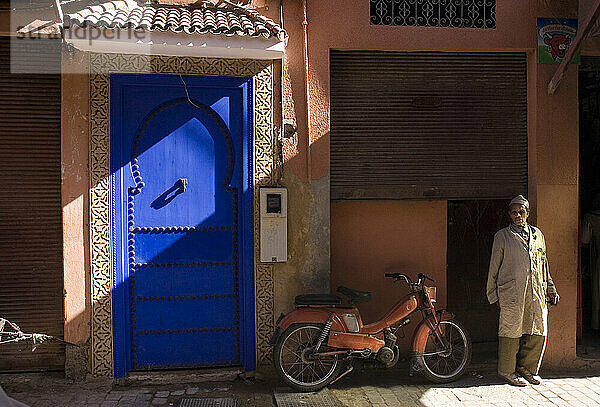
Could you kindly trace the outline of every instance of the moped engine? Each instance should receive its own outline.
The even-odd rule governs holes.
[[[384,333],[384,335],[386,346],[382,347],[378,352],[376,357],[378,361],[382,363],[386,367],[390,367],[394,366],[397,362],[399,358],[399,349],[397,345],[395,345],[397,338],[391,331],[392,330],[387,329]]]
[[[386,346],[384,346],[378,351],[377,356],[377,360],[382,363],[387,367],[390,367],[394,365],[397,360],[396,355],[393,349]]]
[[[386,367],[391,367],[395,365],[400,357],[400,350],[396,344],[396,335],[393,334],[391,329],[386,329],[383,333],[385,340],[385,346],[378,351],[377,354],[376,359],[380,362]]]

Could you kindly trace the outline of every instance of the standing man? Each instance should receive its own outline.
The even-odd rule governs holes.
[[[538,228],[527,224],[529,212],[529,202],[520,194],[509,203],[510,225],[495,234],[492,250],[487,285],[487,297],[491,304],[498,303],[500,310],[499,326],[498,367],[498,375],[510,384],[516,386],[527,386],[521,377],[533,384],[540,384],[538,373],[545,348],[547,332],[547,303],[555,305],[559,302],[559,296],[549,273],[544,236]]]

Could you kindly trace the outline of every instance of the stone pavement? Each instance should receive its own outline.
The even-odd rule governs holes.
[[[433,385],[420,376],[410,377],[405,375],[401,377],[390,374],[353,376],[330,387],[330,391],[341,406],[356,407],[420,406],[507,406],[600,406],[600,372],[584,374],[570,372],[549,372],[544,375],[545,379],[541,385],[518,388],[506,384],[496,377],[495,372],[490,369],[471,371],[454,383]]]
[[[409,377],[405,366],[384,371],[370,368],[359,368],[325,390],[336,400],[340,407],[448,406],[600,406],[600,372],[583,373],[563,372],[546,372],[543,385],[517,388],[501,383],[491,369],[480,368],[475,371],[473,366],[464,377],[454,383],[433,385],[420,376]],[[74,383],[63,378],[60,373],[40,373],[0,375],[0,384],[10,396],[33,407],[132,407],[179,406],[181,399],[188,398],[235,397],[240,407],[275,407],[273,391],[283,386],[272,370],[268,368],[261,371],[264,376],[250,380],[239,379],[229,382],[176,383],[155,385],[138,384],[123,386],[113,386],[107,381],[90,381],[83,383]],[[310,406],[299,400],[298,406]]]

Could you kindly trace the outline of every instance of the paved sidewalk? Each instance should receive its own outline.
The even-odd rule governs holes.
[[[518,388],[505,384],[490,370],[484,371],[472,371],[454,383],[435,385],[428,383],[422,376],[408,377],[400,377],[389,374],[376,375],[371,374],[355,375],[342,382],[334,384],[330,390],[341,406],[356,407],[421,406],[507,406],[600,406],[600,372],[586,375],[566,372],[552,372],[545,375],[545,380],[541,385]]]
[[[600,371],[590,374],[562,372],[547,372],[543,385],[516,388],[502,383],[491,370],[470,370],[468,375],[453,383],[434,386],[421,376],[408,377],[405,367],[386,371],[371,369],[359,369],[332,385],[326,391],[343,407],[450,406],[600,406]],[[235,397],[240,407],[275,407],[273,391],[283,386],[271,369],[265,369],[262,378],[250,380],[239,379],[231,382],[211,382],[146,386],[135,385],[123,387],[113,386],[106,382],[100,381],[73,383],[61,377],[60,373],[0,375],[0,384],[10,396],[33,407],[131,407],[178,406],[183,398]],[[298,406],[309,406],[298,398]]]

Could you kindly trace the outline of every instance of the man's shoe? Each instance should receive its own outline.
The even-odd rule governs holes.
[[[519,387],[524,387],[528,385],[519,377],[514,373],[506,374],[498,373],[498,376],[511,385]]]
[[[541,384],[541,380],[538,376],[534,375],[527,369],[523,367],[517,367],[516,371],[526,380],[530,383],[536,385],[537,385]]]

